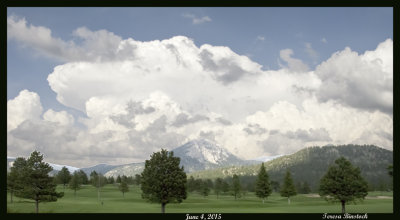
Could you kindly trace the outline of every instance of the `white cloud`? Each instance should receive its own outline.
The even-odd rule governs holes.
[[[257,40],[261,41],[265,41],[265,37],[263,36],[257,36]]]
[[[321,39],[322,44],[323,43],[328,43],[327,39],[324,37]]]
[[[384,42],[379,44],[375,51],[368,51],[360,55],[349,48],[343,50],[332,55],[329,59],[318,66],[315,72],[322,81],[322,85],[317,92],[317,97],[322,101],[335,100],[347,105],[357,108],[367,109],[372,111],[379,110],[384,112],[391,113],[393,108],[393,41],[389,39]]]
[[[57,112],[51,109],[43,112],[39,96],[35,93],[25,90],[7,103],[8,122],[7,147],[8,154],[18,156],[18,152],[28,153],[38,147],[51,158],[61,163],[81,167],[103,162],[116,164],[142,161],[161,147],[171,149],[191,139],[201,137],[211,139],[242,158],[250,159],[265,154],[285,154],[312,145],[357,143],[362,144],[375,144],[389,149],[393,149],[393,121],[390,111],[393,107],[393,44],[391,40],[384,41],[373,51],[368,51],[361,55],[346,49],[335,54],[312,71],[300,60],[293,57],[293,50],[281,50],[280,57],[287,63],[287,67],[274,71],[263,71],[261,65],[252,61],[249,57],[239,55],[227,47],[204,45],[197,47],[192,40],[181,35],[169,39],[145,42],[122,38],[104,30],[96,31],[80,28],[74,31],[74,36],[84,40],[80,44],[54,39],[49,29],[26,24],[25,20],[10,18],[8,36],[50,56],[60,57],[69,62],[55,67],[48,77],[49,86],[57,95],[57,100],[64,105],[84,112],[88,117],[76,119],[86,127],[78,128],[73,117],[64,111]],[[53,51],[52,47],[61,48],[58,53]],[[29,39],[23,34],[31,34]]]
[[[288,66],[287,68],[291,71],[296,72],[305,72],[309,70],[308,66],[299,59],[293,58],[292,55],[294,54],[292,49],[285,49],[280,51],[280,58],[286,62]]]
[[[187,18],[192,19],[192,23],[196,25],[197,24],[201,24],[206,22],[210,22],[213,20],[208,16],[198,17],[195,15],[190,13],[186,13],[182,15],[183,17]]]
[[[36,93],[26,90],[22,90],[16,98],[7,101],[7,130],[9,131],[17,128],[20,124],[26,120],[34,120],[38,119],[42,113],[43,109],[40,101],[40,97]]]
[[[47,121],[56,123],[61,126],[68,126],[73,124],[74,123],[74,119],[73,116],[64,111],[57,112],[51,109],[50,109],[44,113],[43,116],[44,120]]]
[[[82,40],[82,43],[76,43],[73,41],[65,41],[59,38],[54,37],[50,29],[45,27],[28,24],[25,18],[19,18],[15,16],[9,16],[7,19],[7,38],[16,40],[23,43],[23,45],[31,47],[40,53],[51,58],[63,61],[104,61],[129,58],[134,56],[134,49],[128,44],[121,42],[121,38],[105,30],[91,31],[84,27],[76,29],[73,33],[74,36]],[[124,49],[119,48],[120,44],[124,46]]]

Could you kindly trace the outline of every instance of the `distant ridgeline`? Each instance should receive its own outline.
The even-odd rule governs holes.
[[[313,190],[317,190],[319,185],[319,181],[336,159],[342,156],[351,161],[353,165],[359,167],[363,176],[374,189],[386,188],[391,185],[393,181],[389,175],[387,169],[388,165],[393,163],[393,152],[388,150],[371,145],[342,145],[340,146],[308,147],[290,155],[280,157],[271,161],[265,162],[264,164],[271,180],[281,182],[288,168],[292,173],[295,183],[302,183],[307,182]],[[189,176],[206,179],[207,178],[213,179],[219,177],[223,178],[230,177],[234,174],[245,176],[256,176],[260,168],[261,163],[255,165],[241,166],[233,166],[190,173]]]

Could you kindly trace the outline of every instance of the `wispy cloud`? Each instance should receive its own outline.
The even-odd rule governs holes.
[[[265,37],[260,35],[258,37],[257,35],[257,40],[261,41],[265,41]]]
[[[198,17],[195,15],[190,13],[186,13],[182,15],[183,17],[191,19],[193,24],[201,24],[206,22],[210,22],[213,20],[208,16]]]
[[[305,50],[306,52],[315,63],[318,60],[319,56],[319,54],[312,48],[312,44],[308,42],[306,42],[305,45]]]
[[[321,39],[322,44],[323,43],[328,43],[327,39],[324,37]]]

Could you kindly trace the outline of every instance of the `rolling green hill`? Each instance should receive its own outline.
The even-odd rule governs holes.
[[[326,172],[329,166],[333,164],[336,159],[342,156],[350,160],[352,164],[360,168],[363,176],[374,188],[385,187],[389,187],[393,183],[391,178],[387,173],[387,166],[393,163],[393,152],[388,150],[371,145],[343,145],[339,146],[309,147],[290,155],[280,157],[271,161],[264,163],[271,180],[282,182],[285,172],[288,168],[292,172],[295,182],[307,182],[313,190],[317,189],[321,178]],[[218,177],[230,177],[234,174],[245,176],[257,175],[261,164],[243,166],[233,166],[190,173],[188,175],[197,178],[209,178],[214,179]]]

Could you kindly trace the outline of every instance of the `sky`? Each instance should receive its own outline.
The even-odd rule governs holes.
[[[243,159],[294,153],[304,147],[347,144],[373,144],[393,151],[393,8],[250,8],[61,8],[7,8],[7,156],[27,156],[34,150],[39,150],[48,162],[80,167],[87,167],[101,163],[120,164],[145,161],[154,152],[162,148],[171,150],[193,139],[207,139]]]

